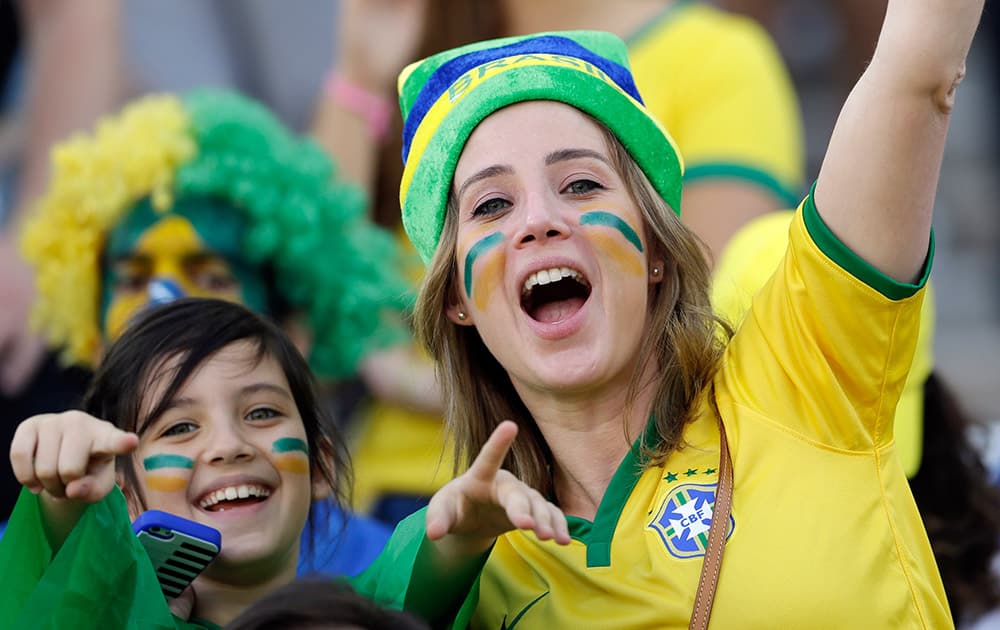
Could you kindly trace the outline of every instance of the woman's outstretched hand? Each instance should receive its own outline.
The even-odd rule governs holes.
[[[570,544],[570,538],[566,518],[562,511],[501,466],[517,434],[517,424],[506,420],[496,428],[469,469],[464,473],[441,488],[431,499],[426,515],[426,531],[428,538],[436,541],[450,535],[465,551],[486,551],[498,535],[515,529],[530,530],[541,540],[554,540],[560,544]]]

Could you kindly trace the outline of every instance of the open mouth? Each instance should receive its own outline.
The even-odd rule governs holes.
[[[271,490],[265,486],[254,484],[243,484],[218,489],[208,493],[198,501],[198,505],[204,510],[210,512],[220,512],[266,501],[271,494]]]
[[[542,323],[557,323],[567,319],[580,310],[591,294],[591,285],[580,271],[566,267],[557,267],[534,272],[524,282],[522,287],[521,302],[522,309],[531,318]]]

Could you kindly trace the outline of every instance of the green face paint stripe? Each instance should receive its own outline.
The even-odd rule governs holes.
[[[640,253],[644,251],[641,240],[638,235],[629,224],[619,217],[609,212],[595,211],[583,215],[580,220],[580,225],[600,225],[613,228],[621,232],[626,239],[635,246]]]
[[[503,235],[499,232],[494,232],[477,242],[469,251],[466,257],[465,266],[465,285],[466,295],[471,297],[472,293],[472,272],[473,266],[477,258],[484,254],[499,244],[503,241]]]
[[[308,454],[308,445],[303,439],[288,437],[286,438],[281,438],[275,441],[272,448],[273,452],[280,453],[299,451]]]
[[[193,460],[185,456],[164,454],[162,455],[156,455],[143,459],[143,465],[145,470],[149,471],[162,468],[176,468],[193,469]]]

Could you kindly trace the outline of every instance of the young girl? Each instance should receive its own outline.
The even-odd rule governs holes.
[[[225,625],[252,602],[294,579],[300,539],[312,499],[340,492],[336,472],[343,467],[340,438],[319,411],[307,363],[278,328],[243,307],[219,300],[183,300],[148,311],[112,346],[93,381],[83,411],[33,417],[20,424],[10,449],[14,474],[25,487],[0,548],[0,565],[5,567],[4,593],[0,594],[0,615],[15,627],[176,627]],[[447,617],[462,598],[495,534],[516,523],[538,528],[539,536],[569,541],[564,525],[555,532],[550,524],[560,513],[530,490],[496,470],[514,433],[509,430],[471,473],[455,481],[436,498],[454,532],[405,557],[416,571],[393,574],[401,556],[391,547],[354,585],[360,592],[434,620]],[[159,509],[215,527],[222,535],[221,555],[193,582],[193,595],[174,603],[184,620],[172,616],[148,559],[130,528],[129,522],[147,509]],[[421,598],[419,586],[432,585],[435,598]],[[452,504],[464,508],[456,519],[445,513]]]

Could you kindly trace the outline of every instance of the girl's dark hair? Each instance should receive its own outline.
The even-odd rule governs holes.
[[[357,593],[347,583],[325,580],[299,580],[283,586],[254,603],[226,626],[226,630],[314,629],[345,628],[361,628],[367,630],[425,630],[430,627],[417,618],[404,612],[386,609]]]
[[[241,305],[217,299],[187,298],[146,309],[131,322],[117,341],[112,344],[92,380],[83,402],[83,410],[122,429],[140,434],[164,412],[178,391],[198,368],[218,351],[238,341],[248,341],[256,347],[255,365],[266,358],[273,358],[281,367],[304,425],[312,470],[328,483],[333,501],[342,506],[348,504],[347,489],[351,487],[351,472],[345,445],[333,423],[320,406],[314,379],[306,361],[281,329],[270,321]],[[146,509],[131,456],[123,456],[115,463],[125,479],[124,493],[140,508]],[[162,378],[168,385],[155,401],[143,403]]]
[[[965,412],[954,393],[936,372],[932,372],[924,384],[924,429],[922,462],[918,473],[910,479],[910,487],[924,522],[939,569],[953,616],[957,623],[972,620],[1000,605],[1000,587],[990,565],[1000,546],[1000,492],[993,484],[978,452],[970,443],[969,430],[977,425]]]

